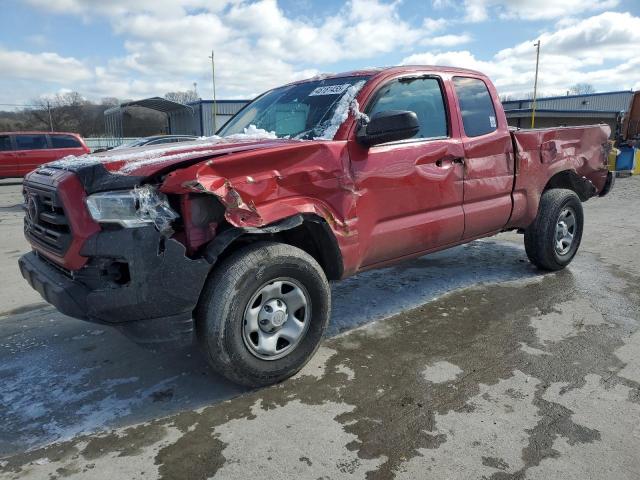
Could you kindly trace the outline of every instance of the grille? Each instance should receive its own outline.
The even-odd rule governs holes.
[[[71,230],[63,207],[58,198],[54,187],[30,183],[25,183],[23,192],[25,201],[23,208],[25,209],[24,227],[26,237],[36,245],[46,250],[61,256],[65,254],[72,240]]]

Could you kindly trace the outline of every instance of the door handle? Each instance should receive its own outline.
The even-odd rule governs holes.
[[[436,161],[435,163],[437,167],[447,167],[451,165],[452,163],[456,164],[460,164],[463,165],[464,163],[464,157],[456,157],[452,158],[448,156],[437,160]]]

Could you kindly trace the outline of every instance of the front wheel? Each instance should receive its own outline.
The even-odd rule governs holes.
[[[543,193],[540,202],[538,213],[535,220],[525,231],[525,249],[528,257],[533,264],[542,269],[553,271],[562,269],[570,263],[577,252],[582,239],[584,217],[581,201],[574,191],[564,189],[550,189]]]
[[[212,367],[222,375],[237,383],[253,387],[269,385],[290,377],[302,368],[315,352],[327,326],[330,312],[330,291],[327,279],[315,259],[302,250],[286,244],[259,242],[239,250],[218,265],[206,284],[195,314],[198,337]]]

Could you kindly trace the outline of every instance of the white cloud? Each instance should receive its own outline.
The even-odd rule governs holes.
[[[56,53],[46,52],[35,54],[22,51],[13,51],[0,48],[0,69],[3,73],[3,76],[29,80],[33,80],[59,82],[64,83],[85,80],[91,77],[91,71],[80,61],[71,57],[62,57]]]
[[[381,57],[386,64],[395,62],[456,65],[480,70],[492,76],[502,92],[527,92],[532,84],[536,38],[503,49],[490,58],[477,58],[468,44],[474,41],[472,25],[465,31],[457,20],[445,14],[409,20],[402,16],[402,3],[397,0],[351,0],[338,8],[312,18],[288,15],[275,0],[137,0],[24,0],[46,11],[70,13],[90,22],[99,18],[107,21],[124,46],[125,54],[101,63],[91,59],[77,59],[53,53],[31,53],[0,50],[0,69],[3,73],[3,87],[12,81],[24,95],[32,95],[38,81],[46,91],[69,87],[93,98],[108,96],[134,98],[162,94],[167,91],[189,89],[195,81],[203,98],[211,97],[210,50],[215,48],[218,95],[222,97],[249,98],[273,86],[314,75],[327,67],[333,71],[336,63],[376,63]],[[580,19],[585,13],[616,4],[618,0],[434,0],[433,5],[442,8],[462,8],[468,19],[481,20],[483,16],[524,17],[572,15],[556,22],[548,22],[550,31],[541,34],[542,48],[541,89],[560,92],[578,81],[589,81],[599,88],[626,88],[632,86],[632,76],[640,77],[635,59],[640,38],[640,18],[627,13],[608,12]]]
[[[288,17],[275,0],[260,0],[252,2],[237,0],[142,0],[135,2],[124,0],[26,0],[40,8],[61,12],[71,12],[89,19],[102,16],[110,23],[115,33],[122,38],[127,54],[95,69],[94,80],[88,87],[92,96],[108,95],[131,96],[160,94],[170,85],[173,90],[190,88],[193,81],[197,81],[205,97],[210,96],[210,51],[215,48],[218,88],[221,95],[235,97],[250,97],[276,85],[318,73],[320,66],[353,59],[368,59],[387,53],[407,54],[421,42],[433,37],[431,46],[449,47],[470,41],[468,34],[456,37],[452,35],[434,36],[448,24],[444,19],[423,18],[422,25],[412,25],[400,17],[398,1],[372,0],[349,0],[337,11],[310,19]]]
[[[619,0],[432,0],[433,6],[437,8],[450,8],[463,9],[466,21],[473,22],[485,21],[492,17],[498,17],[506,19],[537,20],[558,18],[564,16],[580,14],[597,11],[601,11],[615,7],[619,4]]]
[[[542,44],[539,81],[540,89],[547,93],[564,93],[569,87],[578,82],[592,83],[597,89],[625,89],[637,87],[637,80],[640,76],[640,60],[637,56],[637,46],[640,42],[640,19],[627,13],[606,12],[571,24],[553,32],[543,33],[539,38]],[[535,66],[535,38],[498,52],[490,60],[479,60],[469,50],[440,52],[427,52],[410,55],[401,61],[405,64],[436,64],[463,67],[482,71],[490,76],[502,94],[520,95],[532,91]]]
[[[462,34],[449,34],[425,39],[420,44],[424,46],[435,47],[451,47],[460,45],[468,43],[473,40],[470,34],[464,33]]]
[[[450,23],[447,19],[441,18],[436,19],[427,17],[423,21],[423,29],[429,32],[433,33],[438,32],[442,30],[447,27]]]

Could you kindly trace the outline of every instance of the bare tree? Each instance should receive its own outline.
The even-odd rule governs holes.
[[[34,106],[27,110],[33,122],[37,128],[58,131],[62,130],[67,131],[79,131],[83,121],[82,114],[83,106],[91,104],[84,99],[80,93],[76,92],[68,92],[48,97],[43,97],[36,99],[30,103]]]
[[[188,91],[183,91],[167,92],[164,96],[165,99],[179,103],[186,104],[190,102],[198,101],[200,98],[195,90],[186,90]]]
[[[596,90],[594,86],[590,84],[586,83],[578,83],[574,85],[569,89],[570,94],[577,95],[591,94],[596,92]]]
[[[100,102],[100,105],[111,107],[119,105],[120,103],[119,99],[115,97],[103,97]]]

